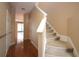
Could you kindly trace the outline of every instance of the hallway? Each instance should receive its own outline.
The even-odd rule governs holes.
[[[8,3],[0,3],[0,34],[0,57],[75,57],[79,56],[79,3],[50,3],[46,2],[42,3],[38,2],[10,2]]]
[[[12,45],[9,49],[7,55],[7,57],[37,57],[38,56],[38,52],[36,48],[34,47],[30,41],[31,40],[24,40],[24,42],[16,45]]]

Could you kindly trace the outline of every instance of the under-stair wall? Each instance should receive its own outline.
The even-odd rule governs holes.
[[[30,22],[29,20],[30,24],[30,37],[31,41],[33,44],[38,50],[38,56],[40,56],[40,57],[44,55],[44,51],[45,43],[44,45],[45,34],[45,30],[46,18],[46,14],[44,13],[43,12],[38,6],[38,4],[35,4],[35,6],[30,14]]]
[[[29,18],[30,16],[30,22],[29,20],[30,26],[29,25],[30,29],[30,38],[32,42],[35,46],[38,50],[38,42],[37,33],[37,29],[42,19],[43,19],[44,15],[43,12],[42,14],[40,10],[39,12],[39,9],[35,6],[31,12]]]

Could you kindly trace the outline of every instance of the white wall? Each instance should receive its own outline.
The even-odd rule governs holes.
[[[25,39],[30,39],[29,36],[29,27],[30,29],[29,24],[30,26],[29,21],[30,21],[29,18],[29,14],[27,13],[25,14],[24,15],[24,39],[27,40]]]
[[[11,43],[12,38],[11,40],[11,33],[10,35],[11,31],[11,25],[10,27],[11,23],[11,16],[10,5],[7,3],[2,3],[1,1],[0,6],[0,56],[5,56],[7,50],[9,46],[12,42]],[[6,21],[7,21],[7,22],[6,23]]]
[[[44,14],[39,11],[35,6],[34,8],[30,14],[30,20],[29,18],[30,22],[29,20],[30,24],[30,38],[33,43],[37,49],[38,47],[38,42],[37,33],[37,29],[40,23],[44,16]]]
[[[68,30],[68,26],[67,22],[68,24],[67,20],[74,15],[75,12],[78,7],[79,4],[77,3],[58,3],[54,2],[48,3],[49,2],[45,3],[39,3],[39,7],[42,9],[48,14],[47,19],[50,23],[56,30],[58,32],[61,34],[67,35],[68,33],[67,34]]]
[[[74,16],[68,20],[68,34],[71,38],[74,45],[77,51],[78,56],[77,54],[78,57],[79,55],[79,10],[78,13],[74,14]]]
[[[9,48],[12,43],[12,36],[11,23],[11,17],[9,11],[10,10],[6,10],[6,22],[5,20],[6,24],[5,27],[6,25],[6,54]]]

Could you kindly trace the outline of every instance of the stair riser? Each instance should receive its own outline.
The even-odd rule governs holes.
[[[63,57],[64,56],[64,57],[72,57],[73,54],[73,49],[68,49],[70,47],[73,48],[68,44],[68,37],[60,34],[59,34],[56,32],[55,29],[52,28],[51,26],[49,26],[50,24],[48,24],[46,25],[46,31],[47,33],[46,33],[46,38],[47,38],[47,45],[46,45],[46,50],[45,51],[46,56],[60,56]],[[51,40],[54,40],[54,41]],[[54,42],[54,41],[56,41]],[[68,44],[68,45],[67,44]]]

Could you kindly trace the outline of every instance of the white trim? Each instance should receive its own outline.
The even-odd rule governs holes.
[[[5,56],[6,58],[7,53],[9,49],[10,48],[6,49]]]
[[[73,54],[77,57],[79,57],[79,53],[78,55],[77,50],[70,37],[69,42],[74,49]]]
[[[46,17],[44,17],[40,23],[37,29],[37,32],[43,32],[44,29],[46,24]]]
[[[47,17],[46,18],[47,14],[48,13],[46,13],[41,9],[39,7],[37,2],[35,5],[35,6],[40,12],[44,14],[44,16],[39,25],[37,29],[37,32],[42,32],[45,26]]]
[[[46,11],[45,13],[41,8],[40,9],[38,5],[39,3],[39,2],[35,4],[36,8],[40,10],[38,11],[41,11],[46,17],[47,15]]]
[[[12,42],[8,48],[7,50],[6,48],[5,57],[6,57],[8,51],[10,46],[11,46],[15,44],[15,42]]]

